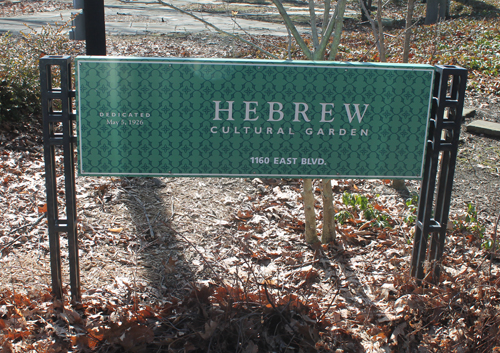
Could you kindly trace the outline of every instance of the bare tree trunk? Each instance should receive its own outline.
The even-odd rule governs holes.
[[[409,59],[410,39],[411,39],[412,29],[412,21],[414,9],[414,0],[408,0],[407,14],[406,18],[405,31],[405,36],[403,48],[403,63],[408,63]]]
[[[406,21],[405,28],[405,37],[403,47],[403,63],[407,63],[409,59],[409,52],[411,33],[412,20],[414,7],[414,0],[408,0],[408,5]],[[403,190],[405,187],[405,181],[401,179],[392,179],[392,187],[397,190]]]
[[[449,0],[427,0],[425,23],[427,25],[436,23],[441,20],[449,17],[449,8],[450,4]]]
[[[377,3],[377,23],[378,31],[379,49],[380,61],[382,62],[386,62],[385,46],[384,41],[384,37],[382,19],[381,15],[382,13],[382,0],[378,0]]]
[[[316,232],[316,220],[314,204],[315,200],[314,199],[312,183],[312,179],[304,179],[303,184],[303,195],[305,218],[305,239],[307,243],[312,244],[319,242]]]
[[[333,204],[333,196],[331,183],[331,179],[323,179],[322,184],[323,193],[322,191],[323,203],[323,225],[321,241],[324,244],[335,241],[336,237],[335,220],[334,216],[335,214],[335,210]]]

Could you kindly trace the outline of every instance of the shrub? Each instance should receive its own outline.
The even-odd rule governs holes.
[[[0,47],[4,50],[0,51],[0,122],[7,120],[18,121],[31,115],[39,114],[41,110],[40,98],[39,65],[39,58],[46,55],[70,55],[75,53],[78,43],[69,40],[68,35],[63,33],[68,27],[68,22],[60,26],[45,26],[38,32],[27,26],[28,32],[17,35],[5,34],[0,36]]]

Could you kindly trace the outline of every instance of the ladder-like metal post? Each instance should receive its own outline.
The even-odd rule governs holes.
[[[410,273],[420,284],[423,280],[438,283],[440,274],[440,262],[444,248],[455,168],[461,127],[467,77],[467,69],[455,66],[441,66],[436,66],[436,77],[434,87],[434,93],[429,130],[423,177],[421,187]],[[431,240],[427,250],[429,236]],[[423,266],[427,260],[429,266]]]
[[[63,284],[61,266],[60,233],[66,233],[68,241],[70,273],[71,297],[73,303],[81,302],[81,296],[78,249],[75,176],[75,167],[74,156],[76,144],[75,125],[76,116],[73,111],[75,92],[72,88],[71,56],[45,56],[40,59],[40,75],[44,144],[44,153],[46,177],[47,211],[53,296],[57,299],[62,299],[63,293]],[[56,158],[56,148],[62,148],[64,184],[65,207],[63,208],[66,218],[60,218],[57,183],[58,162]]]

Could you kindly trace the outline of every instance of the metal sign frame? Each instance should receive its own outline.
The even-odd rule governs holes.
[[[40,77],[42,101],[44,134],[44,152],[46,176],[47,211],[53,294],[56,299],[61,299],[63,295],[63,281],[61,271],[60,233],[66,233],[68,237],[71,297],[73,303],[81,302],[81,295],[78,250],[75,180],[75,158],[76,138],[74,104],[76,93],[72,86],[71,56],[45,56],[40,59]],[[421,186],[417,220],[410,274],[420,283],[427,281],[439,281],[440,263],[444,248],[454,174],[461,126],[467,76],[467,70],[457,66],[436,66],[431,113],[428,128],[423,177]],[[56,147],[62,149],[65,181],[65,190],[64,209],[58,208],[58,198],[56,174]],[[53,87],[55,81],[60,82],[60,87]],[[54,81],[55,73],[61,76]],[[428,262],[430,267],[424,267]]]
[[[78,173],[85,176],[159,176],[228,177],[362,179],[421,179],[422,175],[435,69],[432,65],[409,64],[221,59],[148,58],[79,56],[75,60],[78,139]]]

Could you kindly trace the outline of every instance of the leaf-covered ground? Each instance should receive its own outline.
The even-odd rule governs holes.
[[[496,217],[500,211],[498,192],[500,183],[500,140],[462,131],[450,224],[440,284],[418,287],[408,275],[418,182],[406,182],[407,190],[396,193],[385,181],[339,180],[333,184],[337,214],[337,243],[311,247],[303,243],[303,211],[300,180],[141,178],[81,178],[77,180],[80,250],[83,302],[72,308],[67,284],[65,302],[53,302],[50,293],[49,247],[44,216],[45,194],[40,123],[35,120],[18,124],[3,124],[0,133],[0,335],[0,352],[428,352],[494,352],[500,350],[500,262],[492,253]],[[498,4],[474,2],[467,4],[453,3],[455,18],[435,26],[416,26],[412,62],[458,64],[471,69],[467,105],[478,109],[476,118],[500,122],[498,80]],[[108,38],[108,54],[152,56],[257,57],[257,51],[227,38],[203,34],[170,37]],[[349,21],[340,60],[376,60],[376,54],[368,27]],[[387,30],[392,61],[400,60],[400,28]],[[280,37],[254,37],[285,57],[287,41]],[[61,236],[64,282],[68,284],[67,239]],[[320,181],[316,181],[317,221],[322,228]]]

